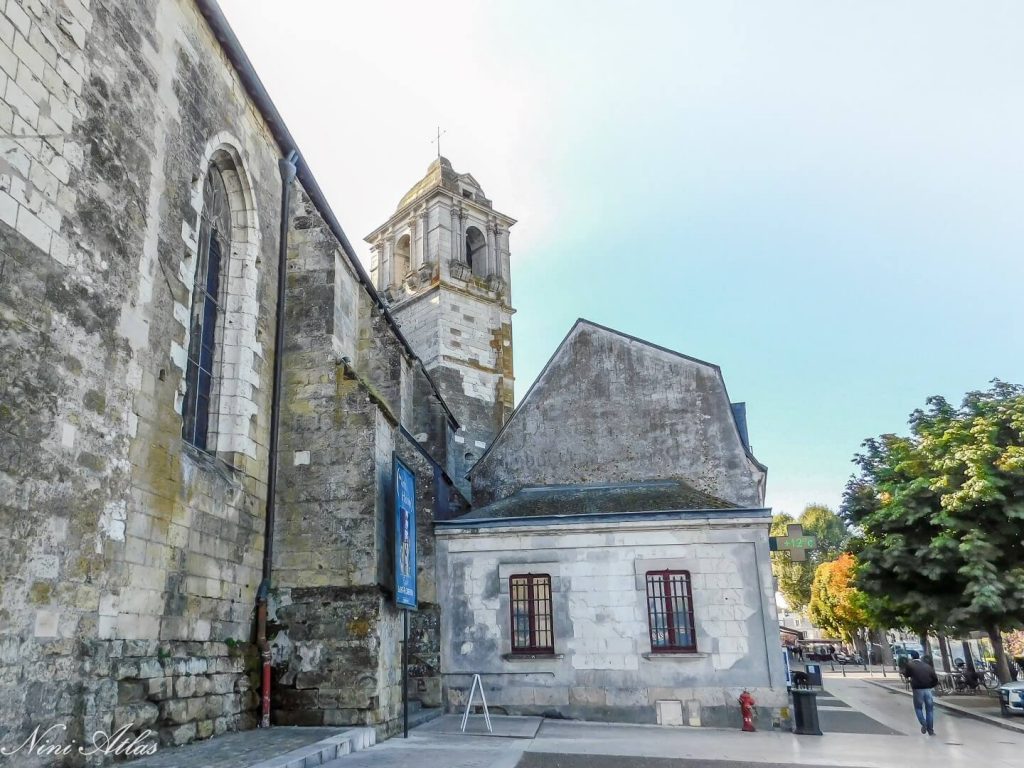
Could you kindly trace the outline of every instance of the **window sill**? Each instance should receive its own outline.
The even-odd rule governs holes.
[[[215,473],[232,486],[236,486],[238,482],[237,478],[242,474],[242,470],[230,463],[226,459],[214,452],[197,447],[183,438],[179,438],[182,449],[182,453],[190,459],[194,465],[204,470],[210,471]]]
[[[686,660],[710,658],[711,654],[703,652],[695,652],[647,652],[642,654],[643,658],[649,661],[666,660]]]
[[[506,653],[501,655],[504,661],[517,662],[542,661],[560,660],[564,658],[564,654],[546,653]]]

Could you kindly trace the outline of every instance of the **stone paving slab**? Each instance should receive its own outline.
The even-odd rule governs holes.
[[[351,729],[346,728],[291,727],[276,726],[275,727],[228,733],[181,747],[162,747],[156,754],[129,763],[134,768],[250,768],[299,750],[306,751],[321,742],[337,738]]]
[[[476,735],[433,733],[422,733],[423,725],[410,733],[409,739],[396,736],[380,743],[372,749],[344,756],[334,761],[324,764],[323,768],[514,768],[524,750],[532,741],[524,739],[492,738]]]
[[[488,733],[483,715],[470,715],[464,735],[531,739],[535,737],[543,721],[542,717],[528,717],[493,715],[491,717],[493,732]],[[462,715],[448,713],[418,728],[416,732],[426,734],[438,733],[463,735],[461,728]]]

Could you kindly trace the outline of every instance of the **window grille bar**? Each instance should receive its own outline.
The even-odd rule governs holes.
[[[221,247],[218,230],[211,226],[206,243],[206,251],[202,266],[205,274],[197,275],[197,287],[193,301],[201,303],[192,316],[198,320],[194,328],[187,359],[186,396],[183,411],[185,415],[183,427],[183,436],[185,440],[203,450],[208,448],[211,395],[214,375],[217,319],[222,310],[216,298],[220,292]]]
[[[550,575],[511,575],[509,582],[512,646],[513,653],[553,653],[553,628]]]
[[[647,572],[646,577],[649,627],[652,652],[663,652],[674,651],[691,652],[696,650],[692,596],[689,573],[685,571],[663,571],[659,572]]]

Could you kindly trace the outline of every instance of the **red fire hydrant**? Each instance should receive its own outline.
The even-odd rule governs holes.
[[[756,703],[749,691],[744,690],[738,699],[740,705],[743,722],[742,730],[746,732],[753,732],[756,730],[753,723],[754,707]]]

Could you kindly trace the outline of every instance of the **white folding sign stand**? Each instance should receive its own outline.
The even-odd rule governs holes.
[[[492,726],[480,676],[481,675],[475,673],[471,691],[461,725],[461,731],[465,732],[473,702],[475,692],[479,689],[486,726],[489,734],[493,732]]]

